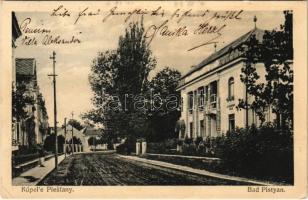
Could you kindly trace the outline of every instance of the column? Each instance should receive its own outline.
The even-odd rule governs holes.
[[[140,154],[140,150],[141,146],[139,141],[137,141],[136,144],[136,155],[139,155]]]
[[[211,117],[209,116],[207,116],[208,123],[206,124],[208,125],[207,128],[208,132],[207,130],[207,136],[211,137]]]
[[[183,107],[183,111],[185,108],[186,112],[185,112],[186,114],[185,119],[186,117],[185,126],[185,132],[184,139],[187,135],[188,138],[189,132],[189,119],[188,121],[189,117],[189,95],[185,94],[186,96],[186,107]]]
[[[198,112],[199,114],[198,99],[198,90],[199,89],[195,90],[194,94],[195,98],[194,97],[195,101],[195,105],[194,110],[195,115],[194,124],[194,138],[197,138],[199,134],[199,119]]]
[[[146,141],[142,141],[141,146],[142,146],[141,150],[142,149],[141,155],[142,153],[142,155],[146,153],[147,142]]]

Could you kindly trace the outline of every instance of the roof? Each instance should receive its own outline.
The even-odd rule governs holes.
[[[256,28],[255,28],[243,35],[238,38],[224,47],[218,51],[212,54],[197,65],[192,67],[190,71],[181,77],[181,79],[182,79],[199,70],[206,66],[208,64],[224,55],[228,53],[230,49],[232,49],[236,48],[247,41],[253,35],[255,35],[257,40],[261,42],[262,42],[264,33],[264,30],[263,30]]]
[[[90,127],[86,127],[83,129],[83,133],[88,136],[91,136],[89,135],[94,136],[101,135],[101,131],[97,129]]]
[[[13,39],[12,37],[13,41],[14,41],[20,36],[22,35],[21,31],[19,27],[17,19],[15,15],[15,12],[12,12],[12,35]]]
[[[19,75],[35,75],[36,67],[36,62],[34,58],[16,58],[15,62],[16,68],[16,74]]]
[[[70,125],[67,125],[66,128],[66,136],[67,140],[70,140],[72,137],[72,128],[73,130],[73,136],[82,140],[82,141],[84,140],[84,136],[85,136],[82,131],[81,129],[79,132],[79,130],[75,128]],[[65,131],[64,127],[57,127],[57,135],[60,135],[65,136]],[[53,130],[53,127],[49,127],[52,128]]]

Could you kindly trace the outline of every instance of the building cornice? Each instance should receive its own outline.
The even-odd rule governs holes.
[[[226,64],[222,64],[212,70],[211,70],[200,75],[187,82],[186,82],[182,85],[181,85],[175,90],[178,91],[179,91],[199,81],[216,73],[226,69],[235,65],[240,62],[245,60],[245,58],[244,57],[240,57]]]

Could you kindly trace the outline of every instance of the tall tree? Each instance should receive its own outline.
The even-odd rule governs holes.
[[[99,54],[94,60],[91,67],[91,73],[89,76],[89,81],[94,94],[92,100],[94,107],[94,109],[84,114],[82,118],[89,119],[95,123],[98,123],[104,126],[105,131],[117,135],[133,135],[138,136],[142,134],[144,128],[143,125],[143,121],[145,118],[144,112],[134,108],[138,99],[146,90],[148,86],[148,76],[150,72],[156,65],[156,61],[144,38],[144,30],[142,20],[140,23],[136,22],[130,24],[126,30],[124,35],[119,38],[118,48],[113,51],[107,51]]]
[[[284,11],[285,21],[283,26],[282,24],[279,30],[265,31],[263,38],[262,44],[260,44],[253,38],[247,42],[246,57],[246,65],[243,67],[241,79],[245,84],[247,89],[248,94],[254,97],[253,102],[249,104],[246,100],[241,99],[238,107],[246,109],[254,109],[263,123],[265,121],[264,114],[264,110],[270,106],[276,115],[276,120],[278,128],[288,126],[293,126],[293,71],[292,67],[293,59],[293,35],[292,33],[293,15],[291,11]],[[256,62],[263,62],[266,70],[266,83],[257,83],[259,76],[256,71],[255,66]]]
[[[148,133],[147,138],[151,141],[159,141],[163,140],[167,138],[171,138],[178,137],[175,133],[175,125],[180,116],[179,106],[180,104],[180,92],[176,90],[181,74],[179,71],[168,68],[170,67],[165,67],[164,69],[157,73],[155,77],[151,80],[150,85],[150,97],[152,104],[149,108],[148,117],[147,124],[148,122]]]

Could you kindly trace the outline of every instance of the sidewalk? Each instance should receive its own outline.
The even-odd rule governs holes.
[[[37,166],[27,171],[22,173],[20,176],[13,178],[12,183],[13,186],[32,186],[36,185],[40,181],[50,172],[54,169],[55,165],[55,158],[51,158],[43,163],[45,167],[43,167]],[[59,164],[63,161],[65,156],[63,155],[62,155],[58,157],[58,162]]]
[[[247,185],[254,184],[267,186],[276,185],[281,185],[283,184],[276,183],[272,183],[260,181],[253,180],[251,179],[233,176],[225,175],[217,173],[211,172],[204,170],[197,169],[185,166],[177,165],[165,162],[147,159],[133,156],[128,156],[118,155],[121,157],[132,160],[154,165],[167,168],[178,170],[201,175],[206,176],[223,179],[227,180],[236,181],[247,183]]]

